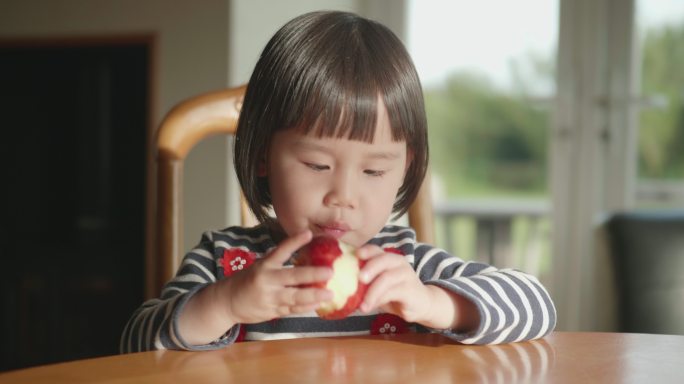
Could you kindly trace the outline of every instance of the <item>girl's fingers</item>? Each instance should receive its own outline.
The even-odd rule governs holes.
[[[371,282],[379,275],[385,271],[392,269],[405,267],[406,268],[411,268],[409,266],[402,256],[389,253],[383,252],[379,255],[374,255],[370,257],[360,272],[359,278],[362,282],[367,284]]]
[[[320,304],[312,304],[308,305],[297,305],[290,308],[290,312],[293,313],[306,313],[311,312],[317,309],[319,305]]]
[[[332,268],[324,267],[300,266],[302,267],[285,268],[274,271],[274,279],[277,280],[278,284],[282,286],[298,286],[307,284],[320,283],[325,282],[331,278],[333,273]]]
[[[323,302],[332,300],[333,294],[330,290],[315,288],[297,288],[291,287],[280,290],[276,295],[273,309],[277,317],[283,317],[295,313],[302,313],[314,311]]]
[[[395,271],[387,271],[378,276],[369,287],[369,288],[365,295],[364,300],[361,306],[361,310],[364,312],[368,312],[375,308],[385,304],[393,299],[394,299],[394,287],[396,284],[397,280],[402,272],[394,270]]]
[[[267,256],[264,259],[264,263],[276,267],[281,267],[291,256],[295,252],[300,248],[309,243],[312,237],[312,231],[306,230],[284,240]]]
[[[368,244],[361,247],[357,250],[357,255],[360,259],[365,260],[367,260],[373,257],[378,256],[384,253],[384,252],[381,248],[376,245],[370,244]]]
[[[281,290],[278,294],[276,299],[278,306],[286,306],[290,307],[303,306],[316,306],[322,302],[332,300],[333,296],[332,292],[326,289],[314,288],[296,288],[292,287]]]

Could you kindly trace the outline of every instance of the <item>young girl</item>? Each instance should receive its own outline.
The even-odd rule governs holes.
[[[198,350],[221,348],[237,341],[415,331],[434,331],[464,343],[503,343],[543,337],[555,327],[555,309],[547,292],[535,278],[515,270],[501,270],[479,263],[465,262],[437,248],[416,242],[412,229],[386,224],[392,215],[399,216],[407,210],[423,181],[428,161],[427,131],[421,86],[412,61],[399,39],[386,27],[353,14],[341,12],[314,12],[295,18],[280,29],[266,45],[249,82],[239,120],[235,149],[235,168],[248,203],[261,224],[252,228],[236,227],[205,233],[198,246],[187,254],[175,278],[165,286],[161,298],[148,301],[135,312],[124,330],[121,346],[123,352],[168,348]],[[359,248],[359,256],[367,260],[359,278],[370,285],[359,311],[342,320],[323,320],[313,312],[333,295],[325,289],[299,287],[304,284],[325,281],[332,275],[329,267],[292,267],[289,258],[316,234],[329,234]]]

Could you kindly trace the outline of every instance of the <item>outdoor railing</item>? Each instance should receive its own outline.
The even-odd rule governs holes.
[[[437,202],[434,207],[437,236],[437,245],[462,258],[484,262],[499,267],[507,267],[518,268],[530,273],[538,275],[547,273],[550,241],[549,208],[548,202],[543,200],[522,201],[516,200],[459,200]]]
[[[436,237],[436,245],[463,259],[483,262],[500,267],[517,268],[538,276],[543,279],[550,274],[551,235],[550,214],[550,204],[548,200],[508,200],[486,199],[478,200],[458,199],[460,200],[438,201],[434,206]],[[681,180],[667,181],[641,180],[637,185],[635,197],[637,206],[669,209],[684,206],[684,184]]]

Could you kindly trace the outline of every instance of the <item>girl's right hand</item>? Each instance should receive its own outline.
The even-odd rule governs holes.
[[[226,319],[233,324],[241,323],[246,324],[257,323],[297,313],[309,312],[315,310],[322,302],[331,300],[333,295],[330,290],[318,288],[300,288],[301,285],[327,281],[332,275],[332,268],[322,267],[284,267],[284,263],[290,258],[292,254],[311,240],[313,234],[309,231],[305,231],[284,240],[266,256],[258,260],[248,268],[219,283],[215,290],[216,294],[214,304],[224,307]]]

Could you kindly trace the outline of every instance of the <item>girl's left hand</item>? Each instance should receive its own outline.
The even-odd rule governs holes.
[[[387,252],[375,245],[365,245],[357,251],[360,258],[367,261],[360,274],[360,280],[370,285],[360,308],[365,314],[376,308],[401,317],[408,322],[417,322],[422,323],[429,320],[432,297],[429,288],[422,283],[411,266],[405,259],[403,255]]]

